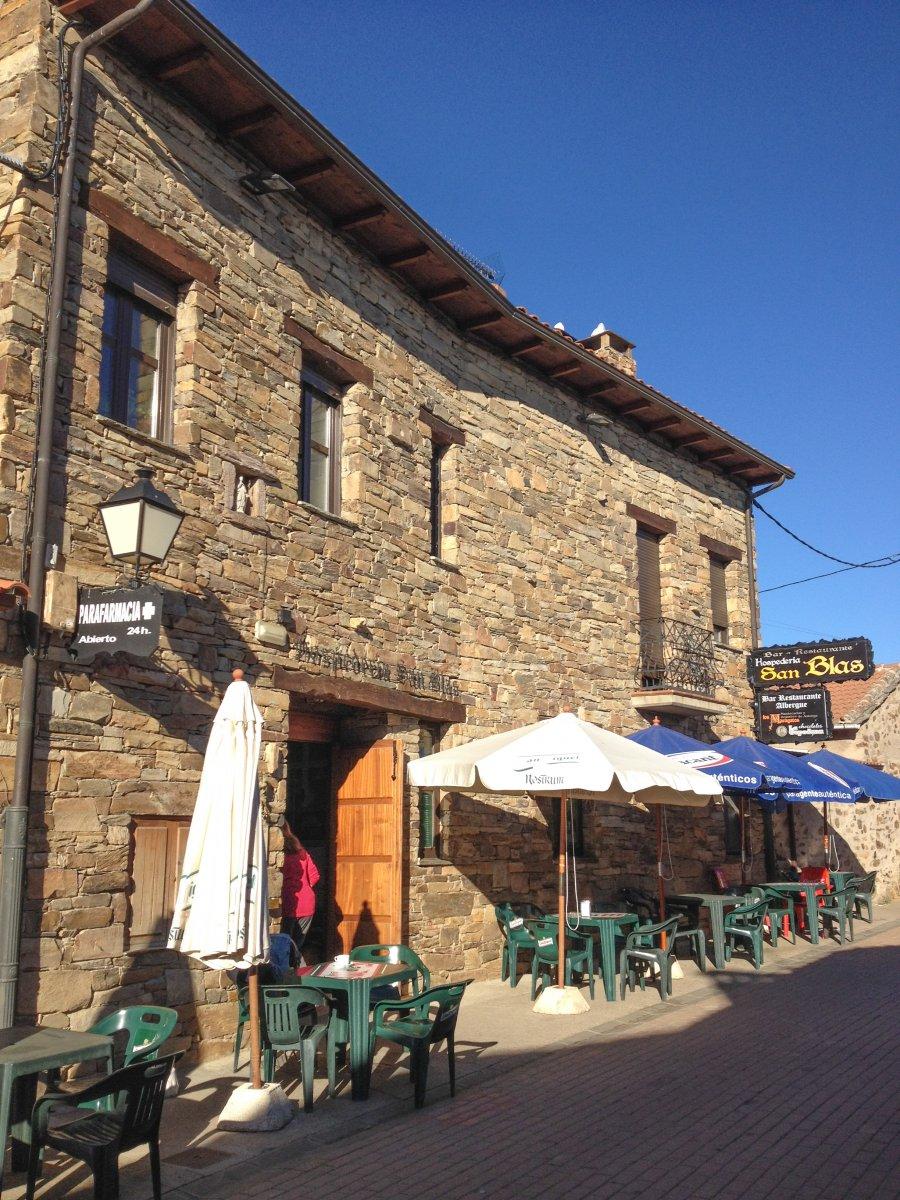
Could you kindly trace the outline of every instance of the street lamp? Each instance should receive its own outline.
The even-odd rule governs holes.
[[[140,562],[161,563],[166,557],[185,515],[165,493],[154,487],[151,481],[153,473],[148,467],[137,470],[137,482],[116,492],[99,507],[112,557],[121,561],[135,564],[135,582],[140,582]]]

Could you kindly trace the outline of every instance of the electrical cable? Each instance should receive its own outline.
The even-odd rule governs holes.
[[[866,568],[873,569],[878,567],[892,565],[900,561],[900,554],[895,554],[864,562],[854,562],[837,557],[816,547],[795,533],[765,509],[757,500],[753,498],[752,504],[785,533],[799,543],[819,556],[848,568]]]
[[[861,568],[856,566],[845,566],[835,570],[761,589],[760,594],[775,591],[851,571]],[[881,559],[877,560],[872,560],[868,563],[859,565],[871,567],[873,566],[884,567],[900,564],[900,554],[886,561]]]
[[[43,182],[56,174],[61,156],[68,124],[69,93],[68,74],[64,69],[65,55],[64,39],[66,34],[77,22],[69,21],[62,26],[57,41],[58,91],[57,126],[53,144],[48,162],[42,167],[30,167],[24,162],[6,154],[0,154],[0,163],[22,174],[32,182]]]

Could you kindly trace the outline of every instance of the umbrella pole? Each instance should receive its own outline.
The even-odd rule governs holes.
[[[741,795],[739,812],[740,818],[741,869],[741,882],[743,886],[747,883],[746,872],[746,798]]]
[[[262,1087],[260,1063],[261,1053],[259,991],[258,969],[254,963],[248,970],[248,990],[250,1031],[251,1087],[258,1090]]]
[[[567,793],[561,793],[560,801],[558,876],[558,904],[559,920],[558,943],[558,984],[560,988],[565,987],[565,966],[566,948],[565,943],[566,913],[565,893],[566,877],[566,848],[568,808],[568,797]]]
[[[828,817],[828,802],[823,800],[823,829],[822,833],[823,837],[824,864],[827,869],[830,861],[829,850]]]
[[[665,913],[665,884],[663,874],[663,842],[662,805],[655,805],[656,825],[656,851],[658,882],[658,892],[659,918],[660,922],[664,922],[666,918]],[[661,937],[661,947],[665,949],[667,940],[664,933]]]

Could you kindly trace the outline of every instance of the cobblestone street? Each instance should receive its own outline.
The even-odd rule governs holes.
[[[896,1021],[900,927],[894,922],[870,930],[860,923],[855,945],[782,949],[759,976],[735,971],[713,975],[711,985],[641,1010],[575,1045],[548,1044],[521,1065],[488,1081],[461,1087],[455,1101],[438,1101],[319,1150],[294,1156],[287,1149],[228,1174],[211,1176],[171,1193],[172,1200],[214,1197],[292,1197],[304,1192],[402,1200],[461,1200],[466,1197],[665,1197],[669,1200],[762,1200],[789,1195],[794,1200],[861,1200],[890,1193],[900,1165],[897,1135],[900,1027]]]

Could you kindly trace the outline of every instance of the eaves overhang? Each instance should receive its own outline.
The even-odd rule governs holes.
[[[159,0],[141,19],[121,32],[112,43],[159,87],[170,89],[200,114],[221,139],[236,142],[248,157],[287,180],[302,199],[341,235],[353,240],[385,269],[394,272],[420,299],[452,322],[463,337],[474,338],[576,396],[590,409],[610,412],[750,488],[791,478],[793,471],[712,422],[601,359],[574,338],[518,308],[304,108],[185,0]],[[131,0],[61,0],[56,7],[65,15],[82,17],[94,27],[131,8]]]

